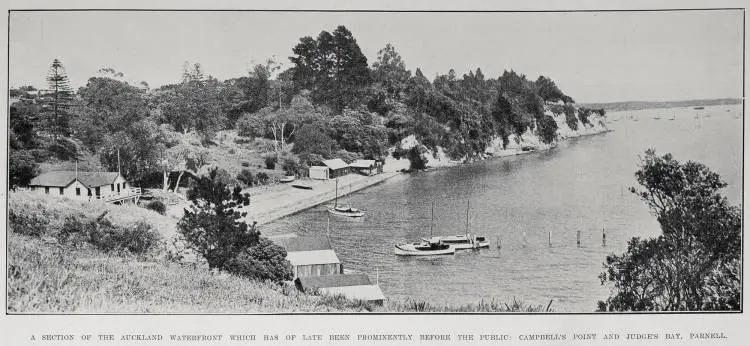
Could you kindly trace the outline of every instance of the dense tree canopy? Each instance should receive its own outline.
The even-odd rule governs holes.
[[[719,176],[700,163],[690,161],[683,163],[674,160],[670,154],[659,156],[650,149],[641,160],[641,167],[636,173],[636,179],[642,188],[631,188],[632,192],[641,198],[647,205],[660,224],[662,233],[658,237],[647,239],[632,238],[624,255],[608,255],[605,265],[605,271],[600,276],[603,284],[612,284],[612,295],[605,301],[599,302],[599,310],[606,311],[679,310],[684,311],[711,310],[739,310],[741,290],[741,225],[740,208],[730,205],[724,196],[720,196],[720,190],[727,185]]]

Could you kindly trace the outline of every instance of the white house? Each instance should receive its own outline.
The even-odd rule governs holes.
[[[119,172],[87,172],[65,171],[54,171],[42,174],[32,179],[29,185],[31,190],[39,194],[63,197],[79,200],[103,200],[107,202],[120,202],[131,199],[137,200],[141,195],[141,190],[131,186]]]

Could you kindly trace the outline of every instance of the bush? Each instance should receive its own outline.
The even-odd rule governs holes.
[[[410,170],[420,170],[426,168],[426,161],[422,155],[421,151],[419,146],[415,146],[407,151],[406,157],[410,160]]]
[[[144,254],[155,248],[159,244],[160,236],[152,229],[150,225],[143,221],[137,221],[132,227],[127,227],[114,225],[108,220],[103,218],[106,213],[95,219],[87,218],[84,214],[78,213],[66,217],[63,225],[56,237],[62,242],[71,243],[77,245],[87,242],[102,250],[110,252],[117,251],[128,251],[134,254]]]
[[[263,172],[258,172],[256,175],[256,181],[261,184],[266,184],[269,182],[270,178],[267,173]]]
[[[24,209],[18,210],[13,206],[15,206],[12,202],[8,211],[8,223],[13,232],[26,235],[38,237],[48,233],[54,227],[51,227],[51,220],[54,220],[54,215],[51,215],[40,210],[33,211]]]
[[[253,182],[255,181],[252,172],[248,169],[242,169],[242,170],[237,176],[237,180],[246,185],[247,186],[252,186]]]
[[[241,164],[242,167],[249,167],[250,165],[250,163],[246,161],[243,161]]]
[[[146,206],[146,208],[157,212],[160,214],[165,215],[166,213],[166,207],[164,203],[158,200],[156,200],[149,202]]]
[[[236,152],[234,148],[230,148],[228,151],[228,152],[230,155],[234,155]]]
[[[264,156],[264,160],[265,166],[266,168],[271,170],[275,169],[276,164],[278,160],[278,157],[274,154],[275,155],[270,155]]]
[[[575,131],[578,129],[578,119],[575,114],[575,107],[569,104],[565,104],[563,107],[564,113],[566,118],[566,122],[569,128]]]
[[[18,186],[27,186],[31,180],[38,174],[39,168],[32,153],[26,150],[10,150],[8,163],[9,187],[13,189]]]
[[[275,244],[266,238],[260,238],[258,243],[248,248],[226,263],[224,269],[231,273],[258,281],[271,281],[278,284],[293,278],[292,266],[286,258],[287,253],[282,247]]]
[[[281,166],[286,175],[298,175],[300,172],[301,166],[299,162],[292,157],[285,157],[283,158],[282,159]]]

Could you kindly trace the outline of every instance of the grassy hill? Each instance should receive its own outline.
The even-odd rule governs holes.
[[[25,191],[9,194],[8,271],[8,313],[44,312],[115,313],[234,313],[287,312],[426,311],[549,311],[549,306],[528,306],[520,302],[481,301],[476,304],[450,306],[434,305],[427,302],[387,300],[383,307],[334,296],[323,296],[299,292],[291,284],[277,285],[210,270],[199,261],[193,261],[174,254],[182,251],[168,240],[174,235],[174,219],[137,206],[118,206],[101,203],[78,202],[34,195]],[[115,230],[119,227],[125,234],[104,230],[104,225],[84,232],[81,228],[95,220],[107,220]],[[154,233],[156,242],[149,243],[144,235]],[[143,224],[148,226],[147,234],[138,226]]]

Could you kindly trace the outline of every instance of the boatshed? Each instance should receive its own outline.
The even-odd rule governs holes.
[[[352,170],[364,175],[371,176],[377,174],[382,173],[383,170],[382,165],[380,162],[373,160],[357,160],[349,165]]]
[[[341,159],[335,159],[327,160],[320,162],[323,164],[310,167],[310,178],[315,179],[320,179],[324,180],[337,178],[345,175],[349,173],[349,165]]]
[[[287,257],[293,268],[293,274],[294,278],[310,276],[323,276],[343,273],[343,267],[340,261],[331,247],[330,242],[326,237],[291,237],[287,238],[273,239],[273,241],[287,250]]]
[[[339,275],[322,276],[300,277],[295,280],[295,285],[299,290],[313,292],[317,291],[322,294],[333,295],[342,295],[351,300],[360,300],[382,305],[385,298],[378,284],[372,284],[368,276],[364,274],[337,274]]]

